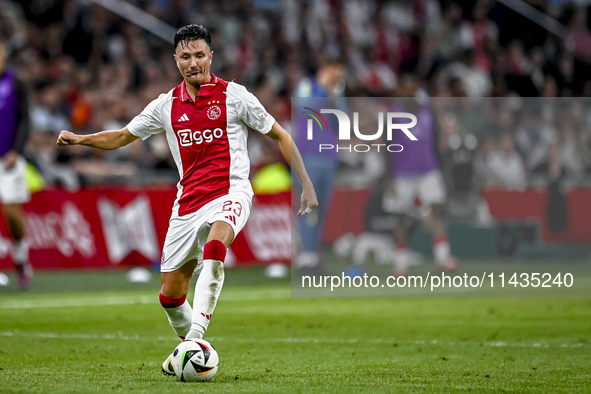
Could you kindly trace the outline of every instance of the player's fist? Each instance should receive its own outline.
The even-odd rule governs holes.
[[[319,205],[315,191],[313,187],[307,187],[309,188],[304,188],[301,197],[301,205],[300,209],[297,214],[297,216],[307,215],[315,208]]]
[[[57,141],[57,146],[75,145],[80,143],[80,136],[77,135],[67,130],[62,130],[59,135]]]

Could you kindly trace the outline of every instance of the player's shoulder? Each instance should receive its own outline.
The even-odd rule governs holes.
[[[232,94],[240,97],[249,94],[251,94],[245,86],[240,84],[233,81],[228,81],[227,84],[226,90],[228,94]]]
[[[173,88],[167,92],[160,93],[153,101],[153,102],[158,103],[164,103],[169,102],[177,98],[178,94],[175,94],[178,87],[174,87],[176,88]]]
[[[175,87],[168,91],[160,94],[154,99],[150,102],[146,108],[149,108],[153,110],[162,108],[165,105],[171,105],[174,99],[176,99],[178,95],[175,92],[177,88]]]
[[[226,91],[226,95],[228,99],[233,101],[239,105],[244,105],[245,107],[249,107],[258,105],[258,100],[255,95],[251,92],[244,86],[238,83],[232,81],[228,83]]]

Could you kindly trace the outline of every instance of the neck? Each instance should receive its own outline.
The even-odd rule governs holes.
[[[199,93],[201,85],[201,84],[194,85],[190,83],[188,83],[185,79],[185,84],[187,92],[194,102],[196,98]],[[207,79],[206,77],[205,83],[211,82],[212,78],[211,74],[208,74]]]

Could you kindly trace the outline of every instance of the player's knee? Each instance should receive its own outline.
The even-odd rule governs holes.
[[[203,254],[203,260],[215,260],[223,262],[225,261],[226,253],[226,248],[222,241],[217,240],[213,240],[206,243],[204,247]]]
[[[442,204],[436,203],[435,203],[430,206],[431,210],[431,213],[434,219],[440,219],[443,215],[443,208]]]
[[[186,299],[186,295],[185,295],[178,297],[173,297],[167,296],[161,293],[159,295],[159,299],[161,304],[163,308],[175,308],[180,306],[183,305]]]

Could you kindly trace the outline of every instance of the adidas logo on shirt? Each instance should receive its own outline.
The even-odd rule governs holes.
[[[184,114],[180,117],[178,121],[180,122],[183,121],[189,121],[189,119],[187,115],[185,114],[187,113]]]

